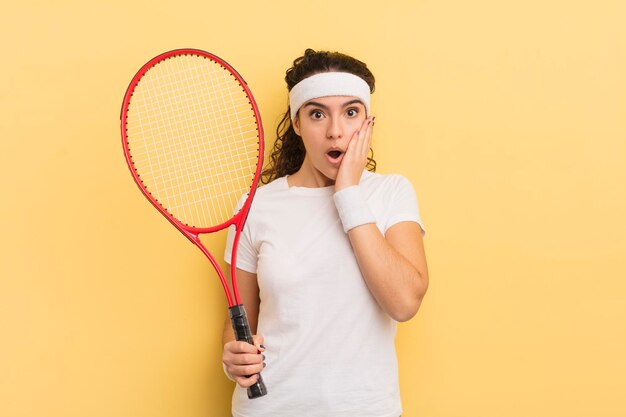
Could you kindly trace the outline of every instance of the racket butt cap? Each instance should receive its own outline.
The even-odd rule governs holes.
[[[253,399],[261,397],[267,394],[267,390],[260,374],[259,373],[259,378],[255,384],[251,386],[247,389],[247,394],[249,399]]]

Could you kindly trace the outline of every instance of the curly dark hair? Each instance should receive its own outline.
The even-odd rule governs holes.
[[[359,76],[369,85],[371,94],[375,88],[375,78],[365,63],[347,55],[338,52],[318,51],[311,49],[306,49],[304,55],[295,59],[292,67],[286,71],[285,79],[289,91],[302,80],[317,73],[332,72],[347,72]],[[262,172],[261,182],[266,184],[279,177],[293,174],[299,170],[304,160],[306,152],[302,140],[293,129],[289,107],[278,125],[276,130],[277,138],[271,153],[269,162]],[[371,156],[369,156],[366,168],[370,171],[375,172],[377,164],[373,158],[373,151],[370,147]]]

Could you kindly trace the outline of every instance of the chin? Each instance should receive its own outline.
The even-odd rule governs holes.
[[[337,176],[337,172],[335,171],[323,170],[317,169],[318,173],[321,174],[323,182],[327,185],[326,186],[334,185]]]
[[[317,163],[312,164],[314,169],[317,173],[323,177],[322,180],[328,184],[326,185],[334,185],[338,174],[339,167],[328,166],[328,163],[325,161],[321,161],[319,164]]]
[[[338,171],[339,170],[331,170],[329,171],[325,171],[327,172],[321,171],[321,172],[324,176],[334,184],[335,181],[337,177]]]

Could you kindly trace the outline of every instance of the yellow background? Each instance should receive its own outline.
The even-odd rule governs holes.
[[[400,325],[398,339],[404,417],[626,416],[626,221],[626,7],[624,1],[462,1],[230,1],[101,1],[6,2],[0,14],[2,61],[0,77],[0,190],[0,415],[8,417],[227,416],[232,385],[222,376],[220,331],[226,307],[219,284],[204,256],[150,206],[134,184],[123,159],[119,130],[120,101],[133,74],[145,61],[165,50],[192,46],[221,55],[244,75],[259,102],[269,142],[286,101],[283,72],[306,47],[344,51],[367,62],[378,79],[372,106],[377,118],[374,146],[381,173],[401,172],[415,184],[427,230],[426,243],[432,287],[416,319]],[[221,254],[222,239],[211,239],[210,249]]]

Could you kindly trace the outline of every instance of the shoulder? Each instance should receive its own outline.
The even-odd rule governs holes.
[[[261,186],[255,191],[254,201],[265,200],[270,200],[278,194],[283,193],[288,190],[287,182],[286,181],[286,177],[281,177],[274,180],[267,184]]]
[[[285,177],[281,177],[276,179],[269,183],[259,187],[256,191],[252,201],[249,217],[249,222],[256,218],[261,217],[270,216],[277,213],[279,209],[290,201],[287,182]]]
[[[392,193],[413,190],[413,186],[407,178],[399,174],[382,174],[365,171],[362,176],[360,184],[370,191],[373,192],[381,192]]]
[[[376,213],[379,213],[379,220],[382,226],[381,230],[385,233],[392,226],[397,223],[405,221],[413,221],[419,224],[422,230],[422,235],[424,235],[424,228],[419,211],[419,206],[415,190],[410,181],[402,175],[398,174],[384,174],[367,173],[362,177],[361,182],[368,197],[368,201]]]

